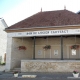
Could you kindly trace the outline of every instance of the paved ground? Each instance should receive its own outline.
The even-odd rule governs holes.
[[[0,72],[0,80],[80,80],[80,78],[70,78],[68,77],[73,77],[72,73],[32,73],[34,72],[30,73],[19,73],[19,77],[17,78],[16,79],[13,75],[13,73],[9,72]],[[20,77],[23,75],[37,75],[37,77],[35,78],[24,78]]]

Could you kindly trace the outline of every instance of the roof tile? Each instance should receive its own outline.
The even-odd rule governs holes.
[[[70,25],[75,25],[80,24],[80,15],[67,10],[60,10],[56,11],[52,11],[40,12],[34,15],[19,22],[7,28],[8,29],[12,29],[25,28],[38,27],[54,26]]]

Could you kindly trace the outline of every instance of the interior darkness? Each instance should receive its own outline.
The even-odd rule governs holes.
[[[50,38],[57,38],[62,36],[43,36],[37,37],[39,36],[35,37],[36,38],[45,38],[43,39]],[[63,35],[63,38],[73,37],[80,38],[80,35]],[[34,37],[30,37],[30,38],[34,39]]]

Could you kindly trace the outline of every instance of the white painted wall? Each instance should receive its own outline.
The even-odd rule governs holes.
[[[12,46],[12,38],[7,38],[7,50],[6,61],[6,65],[5,70],[8,71],[10,70],[11,66],[11,58]]]
[[[0,56],[2,56],[2,62],[4,62],[4,55],[6,52],[7,40],[7,34],[4,30],[6,26],[7,28],[7,26],[4,20],[0,18]]]

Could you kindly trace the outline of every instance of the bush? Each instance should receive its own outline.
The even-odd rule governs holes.
[[[5,65],[5,63],[0,63],[0,65]]]
[[[5,63],[1,63],[1,65],[5,65]]]
[[[18,72],[19,71],[14,71],[13,74],[17,74]]]

